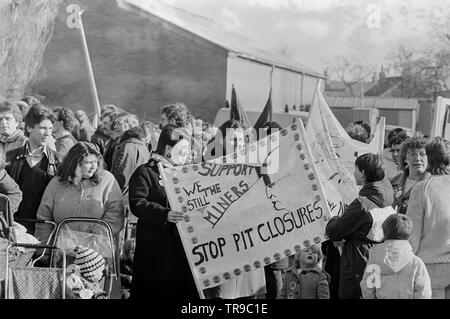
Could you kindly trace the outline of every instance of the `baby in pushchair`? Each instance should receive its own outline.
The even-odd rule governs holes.
[[[83,246],[79,246],[74,249],[76,254],[74,263],[67,268],[67,272],[66,285],[67,289],[66,293],[68,298],[73,299],[103,299],[108,295],[101,287],[101,282],[104,276],[105,264],[105,259],[95,250]]]

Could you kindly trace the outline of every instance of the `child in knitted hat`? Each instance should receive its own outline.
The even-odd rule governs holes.
[[[319,263],[322,259],[322,252],[320,246],[316,245],[310,245],[295,256],[294,266],[288,269],[286,273],[284,283],[281,292],[281,299],[329,299],[329,276],[319,265]]]
[[[100,287],[100,282],[103,277],[103,272],[105,268],[105,259],[95,250],[83,246],[79,246],[74,249],[76,255],[74,265],[70,265],[68,268],[67,287],[76,295],[83,299],[98,298],[96,297],[105,293]]]

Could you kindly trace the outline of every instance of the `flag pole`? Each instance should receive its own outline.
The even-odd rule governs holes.
[[[101,110],[98,94],[95,81],[93,70],[89,53],[86,37],[82,20],[82,14],[84,13],[84,9],[79,12],[79,27],[83,46],[83,50],[85,57],[87,67],[88,71],[90,87],[92,96],[93,104],[94,104],[95,112],[93,124],[94,128],[97,128],[98,122],[100,118]]]

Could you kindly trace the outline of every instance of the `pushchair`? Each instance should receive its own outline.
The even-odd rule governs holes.
[[[57,250],[58,248],[48,245],[48,242],[43,244],[30,244],[17,241],[14,232],[13,223],[10,223],[10,233],[10,240],[5,252],[6,263],[5,268],[4,299],[65,299],[65,286],[66,282],[65,278],[66,266],[65,253],[61,249],[62,262],[60,267],[38,267],[37,264],[45,255],[47,250]],[[16,222],[24,222],[43,223],[50,224],[55,229],[56,224],[50,221],[23,219],[16,219]],[[33,259],[33,254],[38,257]],[[42,250],[42,253],[37,253]]]
[[[98,283],[103,293],[94,296],[97,299],[110,299],[117,291],[112,289],[119,287],[118,293],[120,297],[120,282],[118,272],[118,255],[116,252],[116,246],[111,227],[106,221],[100,219],[81,217],[73,217],[62,220],[56,227],[52,241],[52,246],[62,249],[67,257],[67,266],[68,268],[75,264],[76,258],[75,248],[80,247],[92,250],[102,256],[105,262],[102,279]],[[50,265],[54,267],[61,267],[64,259],[57,250],[52,250],[50,260]]]

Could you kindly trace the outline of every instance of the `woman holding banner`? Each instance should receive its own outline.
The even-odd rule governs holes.
[[[138,218],[136,233],[136,245],[133,266],[133,279],[131,287],[131,299],[157,299],[161,300],[178,299],[195,299],[199,297],[193,277],[175,224],[183,220],[184,214],[170,209],[167,197],[164,188],[161,184],[158,163],[166,167],[171,167],[184,164],[189,155],[190,147],[189,138],[182,132],[178,132],[177,127],[170,124],[163,128],[157,146],[156,153],[152,153],[150,160],[145,164],[138,167],[132,175],[129,182],[129,199],[131,212]]]
[[[205,298],[210,299],[220,298],[223,299],[229,299],[244,298],[257,299],[259,295],[266,295],[266,281],[264,267],[253,271],[244,273],[239,277],[230,279],[218,286],[204,290]],[[234,120],[228,120],[221,125],[218,132],[206,149],[204,156],[206,161],[208,160],[239,151],[244,147],[246,134],[238,121]]]

